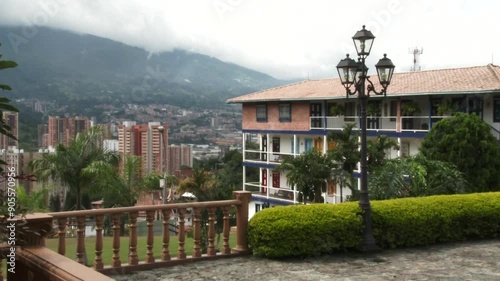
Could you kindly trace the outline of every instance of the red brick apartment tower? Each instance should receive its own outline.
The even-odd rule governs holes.
[[[143,174],[149,174],[154,172],[161,173],[161,159],[163,159],[164,170],[166,166],[166,161],[165,156],[161,157],[161,135],[158,129],[160,122],[151,122],[147,124],[136,125],[135,122],[124,122],[124,124],[119,126],[118,130],[119,144],[119,151],[123,158],[126,154],[130,154],[142,157],[142,170]],[[164,141],[164,150],[168,144],[168,130],[165,129],[163,133]]]
[[[12,135],[14,135],[17,139],[18,137],[18,112],[3,111],[2,116],[4,123],[10,126]],[[9,146],[17,147],[18,145],[18,141],[14,139],[8,137],[4,135],[0,135],[0,149],[8,149]]]

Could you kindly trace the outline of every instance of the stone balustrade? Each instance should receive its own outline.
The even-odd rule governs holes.
[[[26,246],[17,247],[16,254],[16,274],[6,273],[9,281],[82,280],[102,281],[113,280],[100,273],[110,274],[125,273],[136,270],[146,270],[170,265],[223,257],[231,257],[249,253],[246,234],[248,222],[248,203],[251,196],[251,192],[241,191],[235,191],[233,200],[202,202],[182,203],[75,211],[30,215],[26,218],[27,226],[31,234],[22,238]],[[95,222],[95,257],[92,263],[93,270],[84,265],[85,243],[85,223],[90,216]],[[145,215],[147,231],[146,244],[146,256],[141,260],[137,253],[137,222],[140,215]],[[129,234],[128,239],[128,261],[123,261],[120,257],[120,233],[122,216],[128,215]],[[76,261],[66,258],[66,236],[68,223],[76,223]],[[178,249],[175,257],[171,257],[169,249],[170,243],[170,235],[169,220],[174,211],[177,215],[178,221]],[[153,228],[155,217],[161,213],[162,223],[162,249],[159,261],[155,259],[154,246],[154,233]],[[192,212],[193,246],[191,257],[186,255],[185,242],[186,237],[185,218],[188,211]],[[201,247],[201,210],[208,210],[208,249],[206,254],[202,254]],[[216,213],[217,209],[221,211],[223,215],[222,247],[219,253],[215,248],[215,235]],[[54,222],[57,226],[58,246],[57,253],[45,248],[45,237],[52,228]],[[103,233],[105,216],[109,216],[112,226],[112,249],[103,249]],[[232,250],[229,245],[230,227],[230,214],[231,208],[235,208],[236,220],[236,247]],[[105,266],[102,257],[103,251],[113,251],[111,265]],[[0,270],[0,281],[4,280]]]

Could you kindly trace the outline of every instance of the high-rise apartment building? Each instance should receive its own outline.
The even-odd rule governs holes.
[[[193,160],[192,145],[187,145],[182,144],[180,145],[174,145],[168,146],[168,152],[167,156],[168,162],[168,174],[175,174],[176,172],[181,170],[181,167],[193,167]]]
[[[0,135],[0,149],[6,149],[9,147],[17,147],[18,145],[18,140],[17,142],[18,136],[18,112],[5,111],[3,112],[2,113],[2,118],[4,122],[4,124],[8,125],[10,128],[10,132],[16,139],[11,138],[8,137],[4,135]]]
[[[119,152],[123,160],[123,156],[128,154],[140,156],[142,160],[142,171],[145,175],[154,172],[160,173],[165,171],[167,162],[165,152],[168,145],[168,127],[164,124],[163,139],[159,129],[160,123],[158,122],[150,122],[147,124],[136,125],[136,122],[122,122],[124,123],[118,127],[118,146]]]
[[[56,144],[60,143],[66,146],[69,144],[70,140],[75,138],[78,133],[82,133],[93,125],[88,118],[84,117],[68,117],[70,118],[62,117],[54,117],[50,116],[48,121],[47,138],[42,135],[41,139],[46,141],[43,144],[44,147],[52,146],[53,148]]]

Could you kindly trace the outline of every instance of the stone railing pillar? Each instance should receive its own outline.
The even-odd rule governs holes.
[[[249,203],[251,196],[251,192],[247,191],[233,191],[233,197],[241,202],[241,204],[237,205],[236,210],[237,208],[236,217],[237,222],[236,228],[236,232],[237,237],[236,242],[236,246],[233,250],[240,252],[247,252],[248,250],[247,234],[248,222],[248,213]]]
[[[16,246],[45,246],[45,237],[51,230],[53,217],[49,215],[41,213],[35,213],[33,214],[27,214],[24,219],[19,218],[19,219],[16,223]],[[25,264],[16,261],[15,266],[16,268],[15,273],[7,272],[7,280],[12,281],[19,281],[34,280],[34,274]],[[22,228],[25,231],[18,231]]]

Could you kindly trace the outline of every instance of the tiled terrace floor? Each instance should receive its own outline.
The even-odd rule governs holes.
[[[256,280],[265,281],[284,280],[288,281],[331,280],[354,280],[358,281],[379,280],[500,280],[500,240],[485,241],[450,244],[408,249],[388,250],[373,254],[354,253],[350,254],[339,254],[301,260],[297,259],[282,261],[263,259],[250,256],[212,261],[205,261],[132,274],[133,275],[111,276],[119,281],[173,281],[238,280]]]

